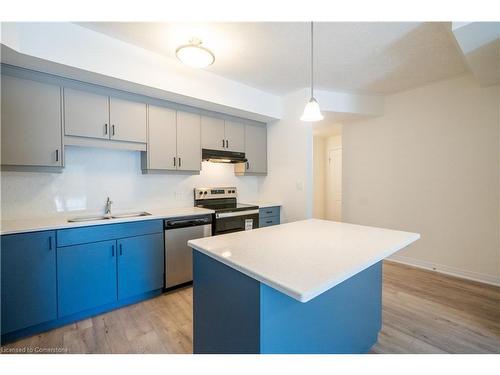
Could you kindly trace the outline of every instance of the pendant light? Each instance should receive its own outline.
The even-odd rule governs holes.
[[[300,119],[301,121],[312,122],[319,121],[324,118],[322,114],[318,103],[314,97],[313,92],[314,85],[313,76],[313,22],[311,22],[311,95],[310,99],[306,105],[303,114]]]

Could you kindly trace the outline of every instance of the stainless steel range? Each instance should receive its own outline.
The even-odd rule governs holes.
[[[194,202],[195,206],[214,210],[212,225],[212,235],[224,234],[227,233],[258,228],[259,224],[259,206],[237,203],[237,189],[234,187],[215,187],[213,188],[194,188]]]

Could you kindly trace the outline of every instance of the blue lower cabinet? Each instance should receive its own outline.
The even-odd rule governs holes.
[[[117,249],[115,240],[57,248],[57,263],[58,267],[57,276],[59,318],[117,301],[117,278],[116,265]]]
[[[55,231],[50,231],[1,236],[1,333],[5,334],[23,328],[49,321],[57,318],[56,264]]]
[[[272,207],[262,208],[259,209],[259,227],[264,227],[281,224],[280,223],[280,208],[281,207],[277,206],[276,207]]]
[[[150,291],[162,288],[164,283],[164,256],[163,233],[157,233],[155,234],[145,235],[117,240],[118,256],[118,298],[121,299],[127,298]]]

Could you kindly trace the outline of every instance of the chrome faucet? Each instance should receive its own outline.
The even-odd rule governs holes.
[[[109,197],[108,196],[106,201],[105,208],[105,215],[109,215],[110,217],[111,213],[111,206],[113,202],[111,201]]]

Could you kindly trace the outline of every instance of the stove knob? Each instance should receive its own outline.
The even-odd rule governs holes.
[[[206,195],[207,193],[207,191],[204,191],[203,194]]]
[[[201,191],[200,190],[198,194],[201,195],[204,193]]]

